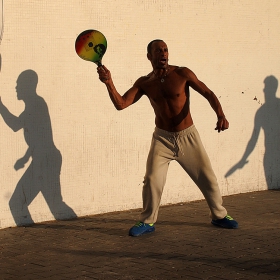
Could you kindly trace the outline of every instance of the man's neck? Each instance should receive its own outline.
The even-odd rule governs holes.
[[[153,74],[157,77],[159,78],[162,77],[166,76],[168,74],[170,67],[168,64],[167,67],[163,68],[153,68]]]

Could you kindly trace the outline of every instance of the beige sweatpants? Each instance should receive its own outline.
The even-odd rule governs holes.
[[[163,190],[166,180],[167,173],[170,161],[175,160],[179,163],[199,188],[203,194],[207,202],[210,209],[210,215],[212,219],[219,219],[223,218],[227,215],[227,211],[222,205],[222,199],[216,177],[214,173],[209,159],[204,148],[197,130],[193,124],[191,127],[179,132],[170,132],[157,128],[155,128],[147,161],[143,190],[143,210],[140,216],[140,221],[147,223],[155,223],[157,219],[160,202]]]

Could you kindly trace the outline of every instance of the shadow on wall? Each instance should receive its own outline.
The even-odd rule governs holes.
[[[275,189],[280,187],[280,125],[280,99],[276,97],[276,93],[278,85],[278,80],[273,76],[267,76],[264,81],[264,88],[263,90],[264,94],[265,102],[258,110],[255,116],[254,123],[254,128],[250,139],[245,150],[244,154],[238,163],[233,166],[225,175],[225,177],[228,177],[238,169],[244,168],[242,167],[249,162],[248,158],[254,149],[256,145],[259,135],[261,128],[263,129],[265,138],[265,150],[263,162],[267,185],[268,189]]]
[[[76,217],[75,212],[62,200],[60,181],[60,174],[62,162],[62,157],[60,152],[56,147],[53,141],[51,122],[47,105],[43,98],[36,94],[36,90],[38,79],[37,73],[32,70],[26,70],[19,75],[16,86],[17,98],[25,103],[25,110],[21,113],[19,117],[13,115],[3,104],[0,99],[0,112],[6,124],[15,132],[23,128],[25,140],[28,146],[28,148],[24,156],[16,161],[14,167],[16,171],[22,168],[32,158],[31,163],[19,181],[9,202],[10,209],[15,222],[18,226],[34,223],[30,213],[28,207],[37,195],[41,192],[49,207],[51,212],[56,219],[67,219]]]

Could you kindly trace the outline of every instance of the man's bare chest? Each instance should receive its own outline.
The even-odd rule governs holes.
[[[185,98],[187,89],[186,87],[186,83],[182,80],[176,79],[172,79],[172,77],[166,77],[163,82],[159,79],[154,79],[144,85],[143,86],[143,90],[148,98],[151,100],[156,101],[172,100],[177,99],[183,96],[184,96]]]

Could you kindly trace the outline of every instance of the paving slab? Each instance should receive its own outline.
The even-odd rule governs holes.
[[[82,217],[74,220],[45,222],[26,227],[19,227],[0,229],[0,280],[17,279],[52,279],[57,280],[72,279],[96,279],[100,280],[115,279],[139,280],[144,279],[158,280],[171,279],[250,279],[259,280],[280,279],[280,190],[268,190],[224,197],[224,204],[228,211],[239,223],[239,229],[230,230],[215,227],[210,223],[207,204],[204,200],[165,206],[161,206],[155,232],[138,237],[128,237],[128,230],[136,222],[141,209]]]

